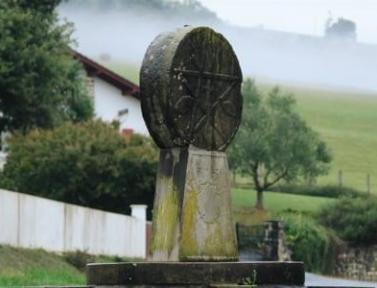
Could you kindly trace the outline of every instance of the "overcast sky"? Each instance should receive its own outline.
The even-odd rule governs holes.
[[[307,34],[322,35],[324,28],[324,24],[330,13],[333,18],[344,17],[352,20],[356,22],[358,31],[358,40],[364,42],[377,43],[377,0],[199,0],[206,6],[217,13],[219,17],[233,24],[244,26],[253,26],[262,25],[266,28]]]

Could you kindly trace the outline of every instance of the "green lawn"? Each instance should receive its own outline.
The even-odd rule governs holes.
[[[293,210],[305,212],[315,212],[319,210],[322,206],[332,202],[334,199],[323,197],[318,197],[299,195],[272,192],[266,191],[268,192],[264,192],[264,205],[266,210],[273,212],[280,212],[288,209]],[[254,206],[256,198],[256,191],[249,189],[245,189],[233,188],[232,191],[232,203],[235,210],[241,209],[250,208],[251,211]]]
[[[343,185],[352,187],[366,192],[366,182],[367,174],[370,174],[371,188],[372,192],[377,194],[377,93],[372,94],[365,92],[335,90],[306,87],[282,86],[280,85],[283,90],[293,94],[297,100],[299,113],[306,119],[310,126],[314,128],[323,138],[328,144],[333,153],[334,157],[330,173],[326,176],[318,179],[318,184],[337,184],[338,171],[342,169],[343,179]],[[139,68],[136,64],[108,62],[105,65],[123,75],[136,83],[139,81]],[[264,92],[272,88],[273,84],[265,82],[257,82],[258,87]]]

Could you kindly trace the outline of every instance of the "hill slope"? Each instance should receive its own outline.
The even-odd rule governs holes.
[[[75,24],[75,31],[73,36],[79,44],[78,49],[82,53],[91,57],[106,55],[113,59],[130,61],[140,64],[142,60],[146,49],[153,39],[162,32],[171,31],[184,25],[199,26],[209,26],[221,33],[229,40],[238,56],[243,70],[245,74],[276,79],[284,82],[303,83],[313,85],[325,85],[331,87],[366,89],[377,91],[377,83],[374,78],[377,73],[377,52],[376,45],[347,41],[336,40],[323,37],[305,35],[266,29],[259,27],[238,27],[222,21],[215,14],[195,0],[79,0],[64,2],[58,10],[61,17],[66,18]]]
[[[365,192],[367,188],[366,182],[367,174],[370,174],[371,188],[373,193],[377,193],[377,94],[371,94],[360,92],[340,91],[311,88],[283,87],[284,90],[293,93],[297,99],[298,109],[301,115],[305,118],[312,128],[319,132],[323,139],[327,142],[333,153],[334,158],[329,176],[319,178],[319,184],[337,184],[338,180],[338,171],[342,170],[343,185],[353,187]],[[259,85],[265,90],[271,87],[268,85]]]

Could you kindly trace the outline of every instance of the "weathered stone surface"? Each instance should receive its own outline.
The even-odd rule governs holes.
[[[187,164],[187,157],[188,153],[187,149],[177,148],[171,149],[161,149],[156,185],[156,190],[153,213],[152,238],[151,248],[152,250],[152,260],[157,261],[178,261],[178,256],[181,219],[182,206]]]
[[[226,156],[223,152],[231,141],[237,130],[241,119],[242,99],[240,92],[242,76],[238,61],[231,46],[223,36],[206,27],[185,27],[170,33],[162,34],[155,39],[149,47],[144,59],[141,71],[141,94],[143,115],[152,137],[161,149],[155,196],[152,239],[152,259],[156,261],[233,261],[238,259],[236,237],[231,215],[230,189]]]
[[[207,263],[205,262],[172,262],[168,263],[154,262],[141,262],[139,263],[90,264],[87,266],[87,279],[88,285],[108,286],[117,285],[122,285],[129,287],[140,285],[151,286],[169,287],[174,286],[192,286],[207,287],[211,285],[230,284],[242,284],[284,286],[284,285],[297,286],[303,286],[305,277],[303,263],[299,262],[224,262]]]
[[[241,117],[242,101],[240,90],[242,79],[242,73],[236,56],[231,46],[225,38],[220,34],[207,27],[185,27],[172,32],[159,35],[152,43],[146,53],[141,70],[140,81],[141,100],[143,115],[151,135],[160,148],[185,147],[191,144],[202,149],[224,151],[231,141],[238,129]]]
[[[238,259],[238,250],[235,229],[232,218],[231,206],[230,183],[228,166],[226,154],[223,152],[207,151],[190,146],[188,155],[187,166],[186,183],[184,191],[181,225],[182,229],[179,248],[179,261],[234,261]]]
[[[344,244],[338,251],[335,268],[334,275],[341,277],[353,279],[357,280],[370,281],[377,282],[377,245],[355,247],[350,245]]]
[[[232,220],[230,190],[230,184],[227,158],[225,152],[207,151],[191,146],[187,148],[162,149],[160,153],[160,159],[157,177],[152,234],[152,260],[157,261],[234,261],[238,259],[238,250],[234,225]]]
[[[46,288],[95,288],[95,286],[81,285],[72,285],[74,286],[70,285],[63,286],[51,285],[44,285],[42,286],[23,286],[26,287],[35,288],[39,287],[37,288],[43,288],[41,287]]]

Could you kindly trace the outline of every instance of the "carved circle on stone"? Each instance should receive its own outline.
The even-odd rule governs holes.
[[[160,148],[184,147],[192,145],[202,149],[224,151],[230,143],[237,131],[241,120],[242,104],[241,88],[242,74],[238,60],[230,44],[222,35],[207,27],[185,27],[172,32],[159,35],[149,47],[144,58],[140,76],[141,105],[144,119],[151,135]]]

